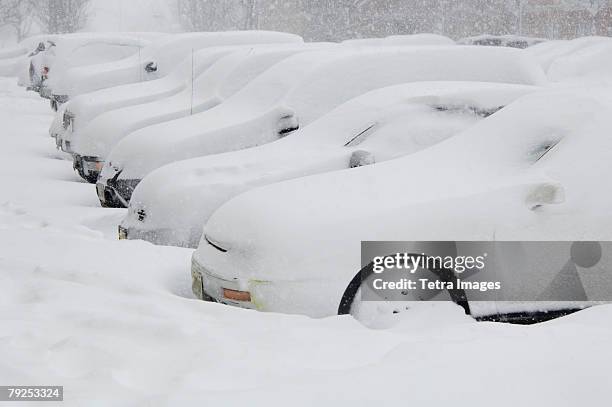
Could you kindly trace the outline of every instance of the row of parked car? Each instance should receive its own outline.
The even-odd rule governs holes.
[[[612,51],[611,39],[593,37],[570,41],[549,41],[504,37],[498,41],[465,39],[464,46],[442,36],[423,34],[330,43],[306,43],[298,36],[281,32],[245,31],[173,34],[131,33],[89,33],[37,37],[19,45],[34,50],[25,54],[9,49],[0,54],[0,67],[13,67],[20,83],[48,99],[56,114],[49,131],[58,148],[72,156],[74,170],[95,187],[101,206],[129,208],[119,228],[119,239],[142,239],[157,244],[196,248],[192,264],[193,291],[198,298],[254,309],[305,314],[317,317],[366,308],[355,291],[347,303],[346,290],[361,267],[360,242],[369,240],[450,241],[501,240],[603,240],[612,228],[609,212],[612,194],[601,191],[599,180],[612,173],[609,163],[612,101],[602,79]],[[541,302],[535,311],[572,310],[585,306],[588,296],[579,303]],[[557,266],[542,270],[537,280],[544,292],[558,279]],[[469,312],[482,319],[506,313],[500,304],[496,308],[472,306]],[[568,289],[582,293],[601,283],[596,277]],[[518,310],[513,302],[507,312]]]

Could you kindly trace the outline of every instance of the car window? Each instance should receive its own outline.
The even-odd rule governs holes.
[[[437,111],[448,112],[470,112],[481,117],[485,118],[495,113],[503,108],[505,106],[498,106],[490,108],[483,108],[475,106],[463,105],[432,105],[431,107]]]

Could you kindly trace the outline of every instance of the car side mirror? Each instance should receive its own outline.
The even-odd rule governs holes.
[[[156,72],[158,68],[155,62],[149,62],[149,63],[145,65],[145,71],[148,73]]]
[[[373,154],[371,152],[363,150],[355,150],[351,155],[349,163],[349,168],[353,168],[373,164],[375,163],[375,159]]]
[[[550,182],[544,182],[546,183],[541,183],[532,188],[528,193],[526,199],[526,204],[530,210],[534,210],[544,205],[557,204],[563,203],[565,200],[565,192],[563,187],[560,183]]]
[[[286,115],[281,117],[277,125],[277,133],[279,137],[283,137],[299,129],[299,123],[297,117],[294,115]]]

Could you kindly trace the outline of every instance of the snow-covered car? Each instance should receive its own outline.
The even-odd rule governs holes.
[[[99,115],[112,110],[128,106],[145,103],[174,95],[183,91],[190,85],[192,77],[197,77],[204,72],[223,56],[236,50],[240,46],[227,46],[205,48],[194,53],[193,58],[189,57],[180,64],[169,74],[158,79],[145,82],[139,82],[102,89],[77,96],[60,107],[55,115],[48,134],[55,138],[58,148],[68,153],[72,152],[70,145],[72,136],[86,129],[91,120]]]
[[[98,64],[88,67],[75,67],[49,84],[54,100],[64,102],[77,95],[105,88],[131,83],[151,80],[160,78],[170,73],[176,66],[178,61],[182,61],[194,52],[204,48],[221,46],[271,43],[303,43],[302,38],[294,34],[269,31],[230,31],[226,32],[198,32],[167,35],[128,57],[118,61]]]
[[[453,241],[568,241],[608,241],[612,238],[611,193],[600,183],[612,175],[610,164],[612,105],[605,95],[610,89],[586,89],[581,91],[544,91],[525,96],[467,130],[432,147],[409,156],[358,168],[299,178],[253,189],[234,198],[219,208],[207,222],[201,242],[192,259],[193,292],[199,297],[240,307],[321,317],[358,310],[360,302],[355,290],[347,290],[361,268],[361,241],[395,241],[416,242],[415,253],[420,253],[418,242]],[[533,263],[529,274],[520,274],[525,287],[549,287],[557,275],[556,267],[542,267],[533,271]],[[574,304],[564,302],[551,304],[546,302],[494,303],[498,313],[507,306],[519,311],[545,311],[549,309],[573,308]],[[577,268],[587,294],[598,287],[599,280],[591,280],[590,270]],[[485,302],[498,300],[504,289],[486,294]],[[476,315],[480,308],[467,299],[467,304]],[[517,270],[508,262],[506,273]]]
[[[41,60],[36,63],[40,65],[43,79],[38,91],[41,96],[50,100],[52,108],[56,109],[58,104],[68,101],[68,95],[56,92],[56,88],[69,79],[73,70],[88,70],[100,64],[109,63],[115,63],[139,52],[143,48],[151,44],[151,39],[158,38],[159,34],[149,33],[81,33],[61,36],[53,40],[54,45],[41,54]]]
[[[306,125],[349,99],[375,89],[401,83],[434,80],[483,81],[533,85],[545,83],[545,77],[539,65],[520,51],[507,48],[467,47],[360,47],[291,57],[271,68],[221,105],[197,115],[144,128],[131,134],[119,142],[108,157],[98,180],[98,191],[110,191],[119,196],[118,201],[128,202],[134,187],[151,171],[171,162],[202,156],[252,147],[277,140]]]
[[[52,50],[56,45],[54,40],[47,40],[43,42],[40,42],[34,50],[27,55],[28,64],[27,73],[27,90],[39,92],[43,83],[48,77],[50,63],[49,58],[46,54],[49,52],[53,52]]]
[[[0,49],[0,76],[19,76],[18,84],[21,86],[29,86],[29,58],[39,52],[41,45],[46,48],[58,36],[54,34],[46,34],[33,36],[26,38],[14,46],[7,48]]]
[[[551,82],[571,82],[575,84],[579,83],[600,82],[605,81],[612,84],[612,38],[606,37],[584,37],[571,40],[561,40],[551,41],[539,44],[526,50],[526,52],[534,56],[541,64]]]
[[[438,143],[478,122],[519,97],[538,89],[533,86],[475,82],[417,82],[375,90],[345,103],[304,128],[278,141],[249,149],[181,161],[164,166],[147,175],[134,191],[129,205],[128,214],[120,226],[122,236],[131,239],[143,239],[157,244],[196,247],[200,239],[204,224],[216,209],[234,196],[256,187],[298,177],[349,168],[387,160],[414,153]]]
[[[500,46],[524,49],[543,42],[547,41],[547,39],[543,38],[530,37],[513,35],[490,35],[486,34],[477,36],[463,38],[457,41],[457,44],[466,45],[493,46]]]
[[[85,128],[77,133],[68,134],[74,166],[82,177],[92,183],[96,182],[99,170],[91,171],[83,161],[94,161],[82,157],[96,157],[95,164],[101,167],[105,157],[120,140],[132,132],[151,125],[203,112],[221,103],[243,87],[254,78],[275,64],[297,53],[321,49],[322,44],[279,44],[253,46],[234,52],[221,58],[201,75],[192,81],[190,75],[186,75],[184,89],[180,92],[168,97],[103,113],[90,122]]]
[[[20,67],[23,67],[26,63],[28,53],[37,52],[40,43],[44,45],[44,41],[40,41],[35,47],[26,51],[26,49],[21,43],[14,47],[0,50],[0,76],[10,77],[11,76],[18,76],[20,72]]]

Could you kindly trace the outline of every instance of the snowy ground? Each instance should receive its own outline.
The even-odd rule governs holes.
[[[116,240],[116,227],[124,211],[99,208],[93,185],[85,184],[72,172],[71,163],[56,150],[46,131],[52,118],[47,102],[14,86],[15,79],[0,78],[0,121],[3,131],[0,166],[0,385],[64,385],[64,406],[223,405],[360,406],[403,404],[493,406],[539,405],[544,406],[608,405],[606,391],[612,384],[612,306],[600,307],[537,326],[527,327],[474,322],[452,304],[426,305],[402,316],[395,327],[388,330],[369,330],[349,317],[314,320],[298,316],[265,314],[197,301],[190,295],[189,250],[154,246],[145,242]]]

